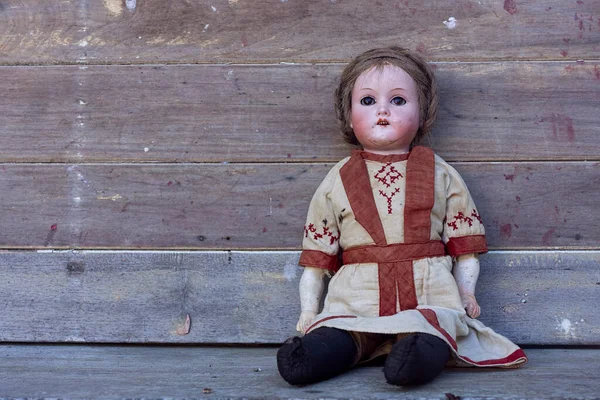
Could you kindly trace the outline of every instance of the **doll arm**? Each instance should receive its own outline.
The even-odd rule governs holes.
[[[479,261],[477,254],[465,254],[457,257],[457,261],[455,266],[453,272],[458,288],[462,303],[466,310],[468,315],[473,318],[477,318],[480,314],[480,307],[477,302],[475,296],[475,289],[480,269]]]
[[[324,283],[323,278],[327,271],[321,268],[309,267],[305,267],[300,282],[300,286],[301,314],[298,322],[296,326],[296,330],[305,333],[306,329],[311,325],[318,312],[320,302],[324,289]]]

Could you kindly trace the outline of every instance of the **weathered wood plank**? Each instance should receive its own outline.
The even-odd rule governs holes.
[[[357,398],[364,399],[448,399],[447,392],[463,399],[591,399],[597,396],[597,377],[600,372],[599,349],[528,349],[529,364],[517,370],[447,368],[437,379],[427,385],[408,388],[398,388],[385,383],[381,366],[360,367],[331,380],[303,387],[292,387],[282,380],[277,371],[274,348],[104,346],[54,346],[2,345],[0,349],[0,398],[180,398],[333,399]]]
[[[0,248],[105,248],[254,249],[261,248],[282,249],[299,248],[309,202],[315,190],[331,166],[319,164],[108,164],[77,164],[73,165],[47,164],[0,164],[0,201],[5,211],[0,216]],[[490,246],[494,249],[565,248],[599,248],[600,204],[597,189],[600,184],[600,162],[544,163],[454,163],[466,181],[483,218]]]
[[[509,59],[560,59],[597,58],[600,50],[599,0],[565,2],[558,0],[519,2],[490,0],[423,3],[417,0],[382,1],[370,3],[368,7],[362,1],[239,1],[217,0],[192,2],[180,0],[166,2],[158,0],[131,1],[115,0],[76,2],[63,2],[3,0],[0,7],[0,63],[29,63],[214,62],[313,61],[348,60],[351,56],[374,46],[400,44],[423,53],[434,59],[452,60]]]
[[[209,66],[205,65],[179,66],[1,67],[0,95],[0,132],[3,138],[0,157],[5,162],[151,162],[335,161],[346,156],[350,152],[339,136],[332,105],[335,82],[343,65]],[[600,160],[600,119],[597,109],[600,99],[600,63],[523,62],[519,63],[439,63],[437,69],[442,91],[440,113],[431,144],[442,157],[455,161],[517,160]]]
[[[302,270],[297,264],[299,252],[104,252],[100,251],[64,252],[21,252],[0,252],[0,341],[39,342],[216,343],[280,343],[293,333],[299,312],[298,285]],[[596,307],[600,286],[600,252],[549,252],[491,252],[481,258],[482,269],[477,293],[482,309],[481,321],[520,344],[600,345],[600,319]],[[185,319],[189,314],[191,323],[186,335]]]

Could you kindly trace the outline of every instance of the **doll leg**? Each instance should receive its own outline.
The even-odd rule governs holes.
[[[384,368],[384,374],[388,383],[390,384],[402,386],[423,384],[432,380],[441,373],[450,356],[450,350],[448,345],[442,340],[432,335],[424,333],[415,333],[404,338],[395,343],[386,361]]]
[[[348,370],[354,365],[357,355],[357,347],[351,334],[343,330],[326,327],[321,327],[301,337],[294,337],[287,340],[277,353],[277,363],[279,372],[283,379],[293,385],[313,383],[328,379]]]

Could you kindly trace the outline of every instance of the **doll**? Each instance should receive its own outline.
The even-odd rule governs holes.
[[[438,101],[437,83],[430,66],[417,55],[399,47],[372,49],[353,59],[342,73],[336,93],[336,112],[345,141],[363,147],[335,165],[315,192],[309,208],[299,264],[305,268],[300,282],[301,312],[297,328],[305,336],[289,338],[278,351],[277,362],[280,375],[291,385],[312,383],[331,378],[361,363],[385,355],[384,376],[388,383],[401,386],[427,383],[438,376],[446,365],[517,368],[528,360],[519,347],[476,320],[481,312],[474,293],[479,271],[478,254],[488,252],[482,220],[460,175],[428,148],[417,145],[430,131],[436,116]],[[322,311],[317,314],[324,288],[324,275],[332,275]]]

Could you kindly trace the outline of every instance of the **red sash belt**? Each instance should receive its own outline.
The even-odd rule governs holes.
[[[405,244],[377,245],[365,246],[348,249],[343,252],[343,264],[366,263],[378,263],[380,306],[380,316],[388,316],[396,313],[396,301],[398,300],[401,311],[415,309],[418,305],[414,281],[413,260],[429,257],[438,257],[446,255],[444,243],[440,241],[430,241],[425,243]]]

